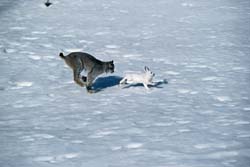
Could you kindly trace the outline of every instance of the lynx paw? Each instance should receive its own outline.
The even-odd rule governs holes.
[[[87,77],[86,76],[82,76],[82,81],[86,83],[87,81]]]
[[[96,93],[96,91],[92,89],[91,90],[87,90],[88,93],[93,94],[91,93]]]

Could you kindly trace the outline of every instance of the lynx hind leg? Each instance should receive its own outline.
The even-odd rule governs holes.
[[[74,71],[74,79],[75,83],[82,87],[85,85],[82,81],[80,77],[81,70],[79,69],[81,68],[76,68]]]
[[[127,78],[125,76],[120,82],[120,84],[125,84],[127,80]]]
[[[92,86],[94,79],[95,81],[96,76],[92,74],[92,72],[90,72],[89,74],[88,72],[87,79],[87,86],[86,87],[87,91],[91,93],[92,91]]]

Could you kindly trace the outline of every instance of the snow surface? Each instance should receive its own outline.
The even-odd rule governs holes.
[[[0,7],[0,162],[0,167],[131,167],[250,167],[250,23],[250,0],[244,0],[122,0],[50,0],[53,4],[47,8],[42,0],[0,0]],[[72,51],[85,51],[102,60],[114,60],[116,68],[115,73],[99,77],[93,86],[100,91],[94,94],[87,94],[85,88],[80,87],[73,82],[72,72],[58,56],[61,51],[68,53]],[[146,64],[156,75],[157,85],[148,91],[141,85],[117,86],[125,71],[141,71]],[[168,84],[162,81],[167,78]]]

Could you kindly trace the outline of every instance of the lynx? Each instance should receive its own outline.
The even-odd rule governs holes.
[[[73,75],[75,83],[81,86],[86,86],[87,91],[91,93],[93,81],[97,78],[96,77],[104,73],[113,73],[115,68],[113,60],[111,61],[105,62],[97,59],[93,56],[87,53],[81,52],[73,52],[65,56],[61,52],[59,55],[73,71]],[[87,74],[87,76],[81,76],[80,73],[84,70],[85,70]]]

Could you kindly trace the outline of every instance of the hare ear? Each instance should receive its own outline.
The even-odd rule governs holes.
[[[149,71],[149,69],[146,65],[144,68],[145,71]]]

